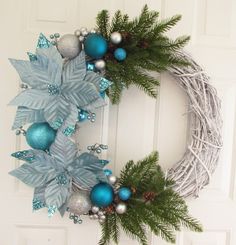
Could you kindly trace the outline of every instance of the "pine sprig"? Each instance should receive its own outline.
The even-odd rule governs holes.
[[[188,208],[184,199],[172,189],[173,181],[166,178],[164,173],[158,163],[158,155],[156,151],[141,161],[137,161],[136,165],[133,161],[129,161],[125,166],[121,172],[118,184],[120,186],[125,186],[133,190],[132,198],[127,201],[127,211],[125,214],[109,213],[107,218],[104,224],[102,224],[102,237],[99,245],[107,245],[111,240],[118,244],[119,230],[120,228],[124,230],[126,234],[132,238],[136,239],[143,245],[148,245],[148,241],[145,228],[148,227],[155,235],[160,236],[167,241],[173,243],[175,242],[175,232],[180,230],[183,226],[193,231],[202,232],[202,227],[198,221],[189,215]],[[149,194],[151,194],[152,198],[148,199]]]
[[[127,52],[127,59],[122,62],[118,62],[114,59],[113,52],[115,47],[110,43],[113,47],[109,49],[108,53],[105,57],[107,63],[105,76],[112,81],[113,85],[107,93],[113,103],[115,104],[119,103],[123,89],[127,88],[131,85],[135,85],[150,96],[156,98],[157,96],[157,87],[159,84],[158,78],[146,74],[144,70],[160,72],[165,71],[170,67],[175,66],[185,66],[190,65],[178,55],[179,51],[186,45],[189,40],[188,36],[179,37],[174,40],[172,40],[164,34],[179,22],[182,16],[178,15],[164,20],[158,20],[159,12],[149,10],[147,5],[145,5],[139,16],[130,21],[128,14],[122,14],[119,9],[110,20],[108,11],[104,10],[99,13],[97,17],[97,27],[101,34],[110,42],[110,35],[114,32],[120,32],[123,37],[122,42],[116,47],[123,47]]]

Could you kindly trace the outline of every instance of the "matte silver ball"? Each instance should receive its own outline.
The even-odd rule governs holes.
[[[78,38],[81,34],[81,33],[79,29],[78,29],[77,30],[76,29],[74,33]]]
[[[103,216],[99,217],[100,220],[106,220],[106,216],[105,215],[101,215]]]
[[[111,35],[111,42],[114,44],[119,44],[122,40],[122,35],[118,32],[113,32]]]
[[[91,28],[90,33],[96,33],[97,32],[96,29],[92,29]]]
[[[89,31],[85,30],[81,32],[81,34],[84,38],[85,37],[88,35],[88,32]]]
[[[105,222],[105,220],[103,220],[99,219],[99,223],[102,224],[106,223]]]
[[[99,218],[97,214],[94,214],[93,217],[94,219],[98,219]]]
[[[67,35],[63,35],[59,40],[57,44],[57,47],[60,54],[65,58],[73,59],[74,58],[79,54],[82,48],[82,46],[77,36],[76,36],[72,34],[65,34]]]
[[[97,213],[99,216],[103,216],[104,215],[103,211],[100,211]]]
[[[99,212],[99,207],[95,206],[93,206],[92,209],[91,209],[94,214]]]
[[[84,41],[85,37],[81,36],[79,36],[79,41],[82,42]]]
[[[117,181],[117,177],[113,175],[109,175],[111,176],[108,176],[108,180],[111,185],[114,185]]]
[[[106,64],[104,60],[100,59],[101,60],[97,60],[95,63],[95,68],[99,70],[101,70],[105,69]]]
[[[80,192],[73,193],[70,198],[68,202],[68,207],[70,212],[78,215],[82,215],[88,213],[91,208],[92,205],[89,197],[89,193],[84,191],[80,191]]]
[[[125,203],[119,203],[116,207],[116,212],[119,214],[123,214],[127,211],[127,207]]]

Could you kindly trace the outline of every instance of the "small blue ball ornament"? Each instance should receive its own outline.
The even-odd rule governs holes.
[[[84,42],[84,49],[86,54],[91,57],[96,59],[101,58],[104,56],[107,51],[108,47],[108,46],[107,42],[104,37],[98,34],[94,33],[88,35]]]
[[[41,150],[45,150],[49,149],[50,145],[54,142],[56,136],[56,132],[53,128],[52,129],[48,123],[44,122],[45,123],[35,123],[33,124],[27,129],[26,134],[26,140],[29,146],[30,146],[35,149]]]
[[[96,185],[92,188],[90,195],[90,198],[93,205],[99,207],[106,207],[110,205],[113,202],[114,198],[114,191],[112,187],[109,184],[105,183],[100,183]]]
[[[130,189],[126,187],[121,187],[118,192],[118,194],[119,198],[123,201],[127,201],[131,197],[132,193]]]
[[[126,59],[127,55],[126,51],[124,50],[126,49],[121,48],[117,48],[114,53],[114,56],[116,60],[120,61],[124,61]]]

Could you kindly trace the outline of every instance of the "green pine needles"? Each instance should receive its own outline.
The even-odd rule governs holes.
[[[145,5],[139,17],[132,20],[130,20],[128,14],[122,14],[121,11],[117,11],[111,21],[108,11],[104,10],[99,13],[97,17],[97,27],[100,32],[109,42],[109,50],[105,57],[106,63],[106,77],[111,80],[113,84],[107,93],[113,103],[119,103],[123,88],[128,88],[132,85],[135,85],[152,97],[157,97],[157,87],[160,82],[146,71],[152,71],[161,72],[166,70],[172,66],[184,66],[189,64],[178,55],[178,51],[186,45],[190,38],[189,36],[181,36],[174,40],[172,40],[164,34],[173,27],[181,18],[180,14],[164,20],[158,20],[159,12],[155,11],[150,11],[146,5]],[[122,62],[117,62],[113,56],[114,50],[118,47],[123,47],[127,52],[127,58]],[[115,45],[110,42],[110,35],[114,32],[119,32],[122,36],[122,41],[119,45]]]
[[[144,159],[136,164],[132,161],[128,162],[122,171],[118,182],[118,186],[124,186],[129,187],[132,191],[132,197],[126,202],[127,208],[127,212],[123,214],[117,214],[112,207],[107,208],[107,219],[102,225],[102,237],[98,245],[109,245],[112,240],[118,245],[120,231],[121,229],[130,237],[138,240],[142,245],[148,245],[146,230],[148,227],[155,235],[160,236],[167,241],[173,243],[175,242],[175,231],[179,231],[183,226],[193,231],[201,232],[202,228],[198,221],[197,221],[189,215],[187,206],[184,199],[172,189],[173,181],[166,178],[158,163],[158,155],[156,151]]]

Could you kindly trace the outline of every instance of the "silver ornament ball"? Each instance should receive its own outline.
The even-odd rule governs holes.
[[[125,203],[120,203],[118,204],[117,204],[116,208],[116,212],[119,214],[123,214],[127,211],[127,207]]]
[[[122,40],[122,35],[118,32],[113,32],[111,35],[111,42],[114,44],[119,44]]]
[[[101,70],[105,69],[106,64],[104,60],[100,59],[101,60],[97,60],[95,63],[95,68],[99,70]]]
[[[103,216],[99,217],[100,220],[106,220],[106,216],[105,215],[101,215]]]
[[[111,185],[114,185],[117,181],[117,177],[113,175],[109,175],[111,176],[108,176],[108,180]]]
[[[57,43],[57,47],[60,54],[65,58],[73,59],[74,58],[79,54],[82,48],[81,42],[80,41],[78,37],[72,34],[66,34],[61,37]]]
[[[105,220],[103,220],[99,219],[99,223],[102,224],[106,223],[105,222]]]
[[[94,214],[99,212],[99,207],[95,206],[93,206],[92,209],[91,209]]]
[[[91,204],[92,205],[89,197],[89,193],[84,191],[78,191],[80,192],[73,193],[70,198],[68,202],[68,207],[70,212],[78,215],[82,215],[88,213],[91,208]]]

